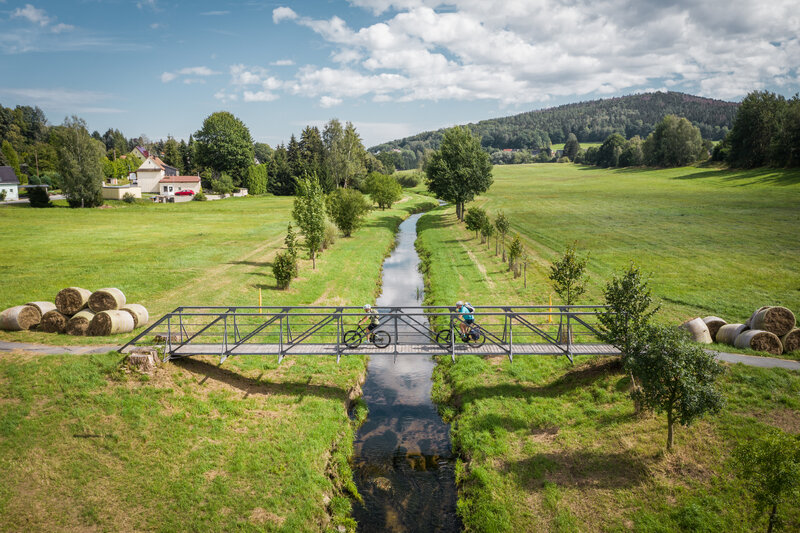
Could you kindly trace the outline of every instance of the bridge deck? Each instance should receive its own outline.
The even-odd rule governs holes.
[[[337,355],[337,344],[303,344],[291,346],[283,346],[283,352],[279,344],[245,344],[237,345],[226,351],[223,344],[192,344],[182,346],[172,345],[171,357],[179,357],[195,355],[218,355],[226,353],[228,355],[295,355],[299,354],[310,355]],[[404,355],[427,354],[437,355],[450,354],[450,350],[444,349],[434,344],[405,344],[391,345],[385,348],[378,348],[370,344],[365,344],[353,349],[341,346],[341,354],[354,354],[358,353]],[[513,355],[563,355],[567,347],[563,345],[563,351],[551,344],[537,343],[513,344]],[[618,354],[619,352],[615,347],[605,344],[572,344],[569,352],[574,355],[595,354]],[[503,345],[487,344],[477,348],[463,344],[456,344],[455,349],[456,354],[472,353],[486,355],[507,355]]]

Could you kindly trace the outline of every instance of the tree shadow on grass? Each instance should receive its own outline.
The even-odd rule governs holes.
[[[349,397],[349,391],[339,387],[310,383],[311,377],[306,381],[294,381],[272,382],[257,378],[252,378],[212,363],[194,358],[187,358],[175,359],[172,363],[196,376],[198,384],[205,384],[211,381],[221,383],[243,392],[248,396],[253,395],[284,395],[301,397],[306,396],[314,396],[325,399],[331,399],[346,402]]]
[[[273,264],[272,262],[245,261],[232,261],[227,263],[231,265],[244,265],[257,267],[262,268],[271,268]]]
[[[554,452],[539,453],[514,462],[506,463],[504,470],[521,486],[527,488],[541,487],[545,478],[559,486],[595,489],[621,489],[634,487],[645,483],[650,477],[650,466],[657,461],[657,456],[649,457],[642,457],[628,450],[613,452],[607,452],[595,450],[567,450]]]
[[[716,178],[728,183],[737,184],[741,186],[753,184],[778,185],[787,186],[800,184],[800,171],[771,168],[758,168],[747,170],[700,170],[694,173],[671,178],[675,180],[690,180],[712,178]]]

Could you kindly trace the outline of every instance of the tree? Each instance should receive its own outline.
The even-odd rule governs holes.
[[[290,254],[286,252],[280,252],[276,254],[272,268],[276,282],[277,288],[282,289],[288,288],[294,275],[296,269],[296,265],[293,260]]]
[[[241,185],[248,169],[254,162],[254,153],[253,142],[248,128],[237,118],[229,112],[214,112],[204,120],[202,128],[194,134],[196,149],[196,156],[198,164],[212,169],[217,175],[226,172],[231,175],[236,185]]]
[[[648,326],[645,338],[646,348],[634,358],[628,361],[628,367],[641,387],[632,392],[633,399],[659,413],[667,413],[667,451],[672,450],[675,421],[687,427],[697,418],[708,412],[718,412],[723,404],[723,398],[715,387],[716,380],[724,368],[716,362],[713,355],[708,353],[699,345],[691,341],[686,332],[675,327],[659,326]]]
[[[777,507],[785,501],[794,502],[800,497],[800,436],[787,434],[775,428],[753,439],[745,441],[734,452],[734,463],[739,477],[744,480],[746,486],[753,495],[759,514],[769,509],[767,533],[771,533],[781,523]]]
[[[386,171],[389,175],[393,174],[398,167],[402,166],[402,162],[398,153],[389,151],[382,151],[377,154],[377,158],[383,165]]]
[[[619,158],[626,144],[625,138],[619,134],[615,133],[606,138],[605,140],[598,150],[596,165],[602,167],[617,167],[619,164]]]
[[[488,154],[481,149],[480,139],[472,134],[467,127],[455,127],[446,131],[443,136],[440,149],[432,154],[426,166],[426,178],[428,189],[439,197],[456,205],[457,220],[464,221],[464,204],[472,200],[474,196],[488,190],[493,181],[491,172],[492,168]]]
[[[569,133],[567,140],[564,146],[564,155],[574,162],[578,153],[580,149],[580,145],[574,133]]]
[[[62,178],[62,189],[71,207],[92,207],[102,205],[102,188],[103,176],[102,161],[105,156],[105,148],[102,142],[92,139],[87,130],[85,122],[79,118],[75,116],[65,120],[63,125],[52,129],[52,141],[56,147],[58,156],[58,170]]]
[[[326,170],[324,165],[325,149],[319,129],[317,127],[308,126],[302,131],[300,141],[300,155],[303,167],[310,176],[316,175],[325,190],[326,178]],[[332,188],[326,190],[328,193]]]
[[[362,224],[364,216],[368,213],[371,207],[369,203],[361,192],[353,189],[337,189],[328,195],[327,200],[327,211],[333,222],[345,237],[350,237],[355,230]]]
[[[781,129],[780,119],[786,104],[785,97],[766,91],[753,91],[743,99],[737,111],[732,128],[727,138],[730,144],[730,152],[728,158],[730,165],[736,167],[750,168],[765,165],[768,161],[770,149],[770,145]]]
[[[644,162],[643,140],[638,136],[633,136],[626,144],[619,157],[619,166],[622,167],[641,166]]]
[[[306,177],[297,182],[297,195],[295,199],[292,214],[305,238],[305,244],[309,251],[309,256],[312,260],[312,268],[315,268],[316,253],[319,249],[324,236],[325,226],[325,200],[322,189],[316,177],[310,178]]]
[[[520,259],[523,253],[523,248],[519,234],[515,234],[509,247],[508,260],[508,265],[509,271],[514,270],[515,278],[518,276],[518,270],[516,267],[517,260]]]
[[[287,160],[291,174],[296,179],[304,175],[305,170],[301,156],[301,147],[294,134],[292,134],[288,145],[287,146]]]
[[[374,202],[382,209],[389,207],[401,197],[402,193],[402,188],[398,182],[393,178],[389,176],[375,172],[371,172],[365,181],[364,188]]]
[[[487,215],[483,222],[483,224],[480,231],[482,235],[485,239],[487,243],[487,248],[490,248],[491,238],[494,233],[495,229],[490,219]]]
[[[254,142],[254,156],[258,164],[265,164],[269,163],[273,150],[268,144],[264,143]]]
[[[644,162],[649,165],[668,167],[684,166],[696,161],[701,157],[704,151],[700,130],[694,126],[686,119],[671,115],[667,115],[657,124],[655,130],[647,138],[643,145]]]
[[[573,305],[581,295],[585,293],[587,279],[585,275],[585,270],[588,259],[585,257],[578,257],[575,248],[575,244],[567,247],[564,254],[561,258],[554,262],[550,269],[549,279],[552,281],[554,290],[567,306]]]
[[[268,187],[268,171],[267,164],[260,164],[258,165],[253,165],[248,168],[247,178],[245,183],[249,194],[256,195],[266,194]]]
[[[297,182],[291,171],[288,161],[287,152],[283,145],[278,145],[272,155],[268,169],[268,189],[272,194],[279,195],[291,195],[295,194]]]
[[[364,162],[366,152],[355,128],[351,122],[347,122],[344,128],[337,119],[332,119],[326,125],[323,131],[322,137],[325,148],[325,162],[332,187],[340,187],[347,188],[351,185],[358,185],[366,170]]]
[[[505,249],[505,236],[511,226],[507,218],[501,210],[496,216],[494,223],[494,225],[497,230],[498,235],[499,239],[502,243],[503,256],[502,257],[504,262],[506,260]],[[497,240],[496,245],[495,256],[498,253],[497,248]]]
[[[16,151],[8,140],[3,140],[0,150],[8,166],[11,166],[16,174],[21,184],[27,183],[26,177],[22,174],[18,155]]]
[[[298,274],[297,257],[297,249],[296,236],[291,223],[288,223],[287,234],[285,238],[284,243],[287,249],[287,252],[291,258],[293,263],[293,277],[296,277]]]
[[[29,188],[28,191],[29,202],[32,208],[43,208],[52,207],[53,205],[45,188],[35,187],[37,188]]]
[[[180,151],[180,147],[177,141],[173,137],[168,137],[167,141],[164,143],[163,160],[167,165],[174,167],[178,170],[179,175],[183,175],[184,170],[183,166],[183,162]]]
[[[214,193],[224,196],[233,192],[234,186],[233,179],[228,174],[224,173],[217,178],[211,178],[211,187]]]
[[[477,238],[479,233],[484,226],[486,220],[489,220],[484,209],[475,206],[468,208],[465,218],[466,229],[470,231],[475,231],[476,237]]]

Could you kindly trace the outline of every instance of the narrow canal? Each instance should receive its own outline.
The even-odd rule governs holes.
[[[442,421],[430,397],[434,362],[430,356],[398,356],[396,362],[391,355],[371,356],[362,395],[369,409],[368,418],[358,431],[354,445],[354,474],[357,487],[364,500],[364,504],[355,503],[353,514],[361,531],[418,532],[454,532],[462,529],[456,513],[456,493],[454,475],[455,460],[449,439],[449,425]],[[424,285],[418,268],[419,259],[415,251],[416,225],[421,213],[410,217],[400,225],[396,249],[384,262],[382,293],[375,304],[378,309],[388,306],[413,306],[422,304]],[[400,331],[407,338],[412,333]]]

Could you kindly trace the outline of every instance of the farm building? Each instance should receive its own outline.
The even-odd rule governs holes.
[[[160,193],[159,182],[166,177],[177,176],[177,168],[165,164],[159,157],[149,156],[137,170],[135,174],[135,178],[136,184],[141,188],[142,192],[155,193]]]
[[[199,177],[195,176],[169,176],[160,180],[158,184],[160,188],[159,193],[166,196],[173,195],[180,191],[190,190],[195,194],[201,191],[201,181]]]
[[[19,193],[18,191],[20,183],[13,168],[9,166],[0,166],[0,197],[5,193],[5,201],[14,201],[19,199]]]

